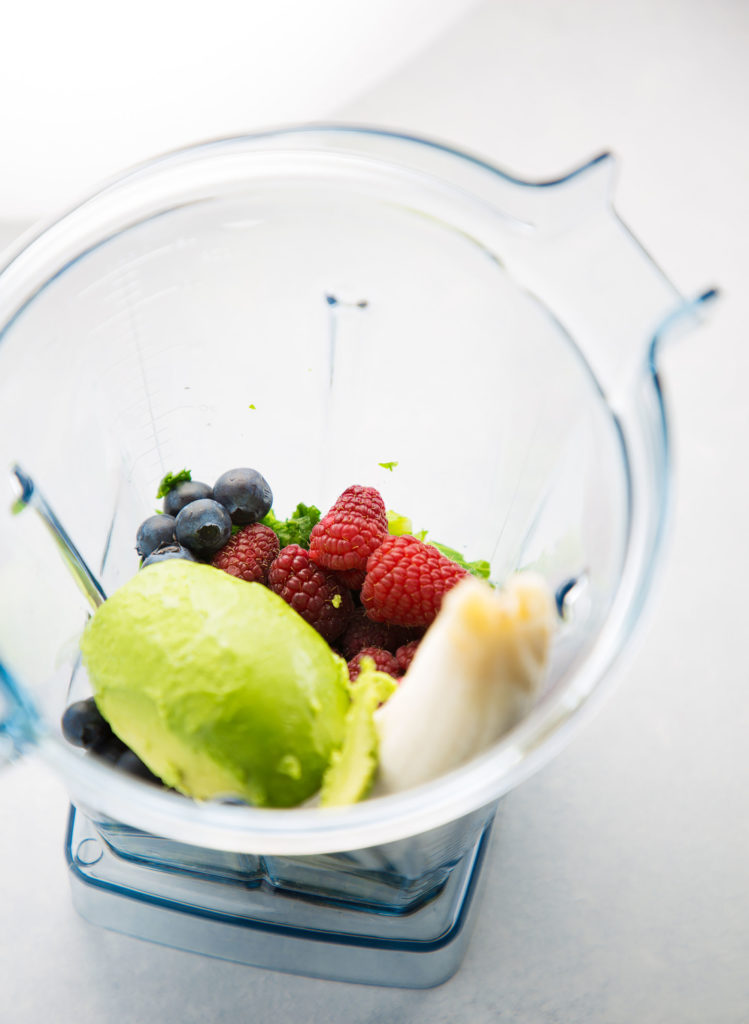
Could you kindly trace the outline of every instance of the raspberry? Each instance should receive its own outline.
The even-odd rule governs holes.
[[[389,629],[386,623],[376,623],[369,619],[362,608],[355,608],[346,629],[341,637],[339,645],[341,652],[346,659],[350,660],[364,648],[369,647],[374,647],[388,650],[390,646],[388,642],[389,634]]]
[[[353,611],[353,601],[350,593],[333,575],[312,562],[308,551],[296,544],[291,544],[282,549],[271,565],[268,574],[268,587],[286,601],[293,608],[330,643],[340,636],[346,627]]]
[[[444,594],[461,579],[469,574],[461,567],[443,555],[434,547],[408,535],[387,537],[368,559],[366,576],[361,593],[361,601],[370,618],[376,621],[384,621],[405,626],[428,626],[437,615]]]
[[[329,511],[344,511],[353,512],[379,523],[386,531],[388,525],[385,504],[380,494],[375,488],[356,485],[351,485],[337,499]]]
[[[386,530],[379,522],[348,510],[334,508],[316,524],[310,535],[310,555],[316,563],[327,569],[340,572],[354,570],[365,570],[368,558],[380,544],[386,535]]]
[[[366,574],[365,569],[351,569],[351,570],[336,572],[335,575],[344,585],[353,591],[360,591]]]
[[[387,673],[395,678],[400,678],[400,671],[395,657],[389,652],[374,645],[363,649],[352,658],[348,663],[349,677],[352,682],[357,678],[361,670],[361,659],[366,656],[372,658],[377,670]]]
[[[393,624],[389,624],[388,629],[389,642],[386,648],[394,653],[398,651],[397,649],[408,644],[412,641],[421,639],[426,631],[426,627],[409,627]]]
[[[310,554],[313,560],[325,568],[343,574],[342,579],[350,589],[359,589],[363,582],[367,559],[387,534],[387,518],[384,501],[375,488],[352,485],[341,494],[327,513],[315,526],[310,535]]]
[[[413,640],[408,643],[398,648],[395,653],[395,657],[400,671],[404,675],[409,668],[420,642],[419,640]]]
[[[251,582],[265,583],[270,565],[279,552],[278,538],[272,529],[259,523],[243,526],[214,557],[211,564],[235,577]]]
[[[371,620],[362,607],[355,607],[346,629],[340,638],[338,646],[344,657],[349,660],[363,648],[371,646],[381,648],[391,653],[395,653],[397,649],[414,640],[419,640],[424,632],[423,628],[414,629]],[[336,574],[340,580],[341,574]]]

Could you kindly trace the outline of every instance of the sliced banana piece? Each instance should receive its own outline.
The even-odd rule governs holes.
[[[439,615],[431,625],[397,691],[375,715],[379,736],[379,793],[401,791],[429,781],[471,759],[493,743],[531,709],[543,679],[556,620],[553,595],[543,578],[529,572],[512,575],[503,590],[495,590],[484,581],[468,576],[446,594]]]

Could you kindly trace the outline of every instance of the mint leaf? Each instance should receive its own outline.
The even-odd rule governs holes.
[[[388,533],[393,536],[411,535],[422,541],[426,539],[428,530],[414,531],[411,519],[407,516],[390,509],[386,511],[388,527]]]
[[[309,536],[312,529],[319,520],[321,513],[317,507],[299,503],[290,517],[286,521],[279,520],[271,509],[263,519],[262,523],[274,530],[278,537],[281,549],[290,544],[297,544],[306,549],[309,549]]]
[[[191,481],[191,470],[184,469],[175,474],[168,472],[160,482],[156,497],[158,499],[165,497],[167,494],[181,483]]]
[[[398,461],[391,461],[389,462],[384,462],[378,463],[379,466],[391,472],[399,465]]]
[[[410,518],[393,510],[389,509],[386,512],[389,535],[398,536],[406,534],[412,534],[413,531],[412,522]]]
[[[436,548],[444,555],[465,569],[474,576],[484,579],[488,579],[491,571],[490,563],[485,560],[479,560],[472,562],[467,562],[462,554],[454,549],[434,541],[430,541],[429,543]]]
[[[479,560],[469,563],[460,552],[447,546],[434,541],[428,541],[431,545],[438,549],[441,553],[465,569],[474,576],[484,579],[488,579],[491,571],[490,563],[485,560]],[[419,540],[426,542],[428,530],[414,531],[411,519],[407,516],[390,509],[386,511],[389,535],[398,536],[406,534],[414,536]]]

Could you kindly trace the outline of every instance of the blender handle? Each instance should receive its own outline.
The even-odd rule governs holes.
[[[616,159],[607,152],[562,179],[539,185],[527,184],[525,202],[536,201],[526,212],[527,229],[508,236],[504,256],[508,270],[531,294],[539,297],[583,354],[612,406],[636,403],[643,369],[655,371],[659,344],[676,321],[693,326],[700,322],[703,305],[718,294],[714,287],[689,300],[681,294],[620,217],[614,205]]]

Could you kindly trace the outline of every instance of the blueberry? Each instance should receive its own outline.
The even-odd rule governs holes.
[[[269,484],[258,471],[248,468],[236,468],[223,473],[216,482],[213,489],[214,498],[228,510],[233,523],[240,525],[258,522],[265,516],[272,506],[273,496]]]
[[[186,481],[179,484],[165,495],[163,504],[164,512],[171,516],[176,517],[183,507],[196,500],[212,498],[213,494],[211,486],[199,481]]]
[[[173,543],[164,545],[156,549],[143,560],[141,568],[167,560],[176,558],[185,560],[196,561],[195,555],[189,550],[175,541]]]
[[[117,764],[125,752],[129,749],[124,742],[117,737],[114,733],[111,733],[108,739],[90,750],[94,753],[111,764]]]
[[[176,535],[179,543],[188,548],[195,554],[201,557],[209,557],[226,544],[230,537],[232,522],[228,511],[217,501],[209,499],[198,499],[181,510],[176,519]]]
[[[161,780],[151,772],[148,768],[137,756],[131,749],[126,748],[116,761],[117,768],[143,780],[161,785]]]
[[[98,749],[108,743],[113,735],[109,725],[100,713],[92,697],[72,704],[64,712],[61,723],[63,735],[72,744],[88,749]]]
[[[139,527],[136,538],[136,551],[143,558],[148,556],[156,549],[175,541],[175,518],[171,515],[163,515],[155,514],[146,519]]]

